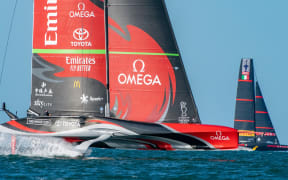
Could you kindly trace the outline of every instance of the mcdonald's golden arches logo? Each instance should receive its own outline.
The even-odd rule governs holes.
[[[73,88],[81,88],[81,84],[79,80],[75,80],[74,83]]]

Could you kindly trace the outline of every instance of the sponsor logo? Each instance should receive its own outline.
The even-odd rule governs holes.
[[[35,88],[35,96],[47,97],[51,97],[53,96],[53,92],[51,88],[47,88],[47,85],[44,81],[43,83],[42,81],[41,86],[40,88]]]
[[[242,74],[241,79],[244,80],[249,80],[250,76],[250,59],[244,59],[242,65]]]
[[[44,43],[45,41],[45,46],[57,45],[57,29],[58,31],[57,22],[58,24],[57,16],[58,18],[57,9],[58,9],[57,4],[57,0],[47,0],[47,4],[44,8],[44,12],[46,13],[47,21],[46,26],[47,24],[47,29],[45,34],[45,38]]]
[[[87,57],[71,56],[66,56],[66,64],[70,66],[70,71],[75,72],[90,72],[91,70],[91,65],[94,65],[96,62],[95,58],[91,57]]]
[[[80,98],[81,100],[81,104],[88,104],[88,102],[99,102],[104,100],[104,98],[102,97],[94,97],[83,94]]]
[[[88,104],[89,100],[88,99],[88,95],[87,97],[84,93],[80,98],[81,100],[81,104]]]
[[[210,136],[210,139],[214,141],[214,140],[223,141],[229,141],[230,140],[229,136],[223,136],[221,131],[216,131],[216,136]]]
[[[47,108],[48,107],[52,107],[52,103],[48,103],[44,101],[42,101],[38,99],[34,101],[34,106],[37,106],[41,108],[42,110],[43,107]]]
[[[81,47],[91,47],[92,45],[93,44],[89,41],[84,41],[87,40],[89,38],[89,34],[90,35],[88,30],[84,28],[78,28],[73,31],[73,38],[77,41],[72,41],[71,44],[71,46],[76,47],[80,46]]]
[[[93,11],[90,11],[86,10],[86,6],[85,3],[81,2],[79,2],[77,6],[77,10],[71,11],[69,13],[69,17],[74,18],[88,18],[95,17],[95,15]]]
[[[51,126],[51,120],[45,119],[27,119],[27,123],[26,124],[36,125],[43,126]]]
[[[245,133],[241,132],[243,133],[239,133],[239,136],[252,137],[256,136],[255,135],[254,133]]]
[[[73,127],[80,128],[80,121],[75,119],[76,120],[57,120],[54,125],[58,127]]]
[[[91,57],[87,57],[71,56],[66,56],[66,64],[70,65],[73,64],[87,64],[91,65],[96,63],[96,62],[95,58]]]
[[[128,74],[122,73],[118,75],[118,80],[119,84],[124,85],[141,85],[152,86],[157,85],[161,86],[161,82],[158,76],[158,75],[145,74],[145,63],[143,60],[139,59],[138,59],[133,62],[133,74]],[[137,69],[137,67],[138,63],[141,67]]]
[[[189,123],[190,119],[187,114],[188,109],[187,106],[187,102],[183,101],[181,101],[180,104],[181,115],[178,119],[179,123],[184,124],[185,124]]]
[[[188,110],[186,106],[187,104],[187,103],[183,101],[181,102],[180,103],[182,115],[180,116],[184,117],[187,117],[187,110]]]
[[[89,33],[87,29],[83,28],[78,28],[74,30],[73,35],[74,39],[79,41],[83,41],[89,38]]]
[[[276,136],[276,134],[271,132],[255,132],[257,136]]]
[[[78,4],[78,10],[80,10],[84,11],[85,9],[85,5],[86,7],[85,3],[81,2],[79,3]]]
[[[250,72],[250,59],[244,59],[242,65],[242,73],[245,72]]]
[[[239,136],[251,137],[255,137],[255,132],[254,131],[242,130],[238,130],[239,134]]]
[[[73,86],[73,88],[81,88],[81,84],[79,80],[75,80]]]

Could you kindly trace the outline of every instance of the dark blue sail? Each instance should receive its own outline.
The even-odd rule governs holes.
[[[236,102],[235,116],[234,123],[234,129],[238,129],[239,135],[239,144],[246,146],[250,146],[254,144],[255,144],[255,104],[254,81],[254,77],[253,60],[251,59],[242,59],[241,62],[238,83]]]
[[[276,132],[271,121],[269,114],[266,107],[265,102],[263,98],[261,90],[257,81],[256,84],[256,93],[255,110],[256,132],[256,144],[259,146],[270,144],[277,145],[279,145],[279,141],[277,137]]]

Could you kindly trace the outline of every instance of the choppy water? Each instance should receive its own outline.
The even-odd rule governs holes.
[[[69,144],[53,138],[48,138],[43,141],[36,138],[31,139],[27,138],[22,139],[22,145],[17,145],[16,155],[11,155],[11,149],[7,148],[10,144],[8,142],[10,137],[7,135],[0,136],[0,179],[99,179],[276,179],[288,179],[288,152],[259,152],[237,151],[147,151],[96,149],[91,150],[91,152],[84,157],[79,158],[77,153]],[[33,145],[33,149],[27,147]]]

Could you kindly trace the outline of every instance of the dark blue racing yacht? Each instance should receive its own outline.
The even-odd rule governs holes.
[[[237,94],[236,101],[236,106],[234,124],[234,128],[238,129],[239,135],[239,146],[247,147],[259,151],[288,151],[288,145],[280,145],[276,132],[274,128],[264,101],[260,87],[259,82],[254,80],[254,74],[253,59],[242,59],[239,73]]]

